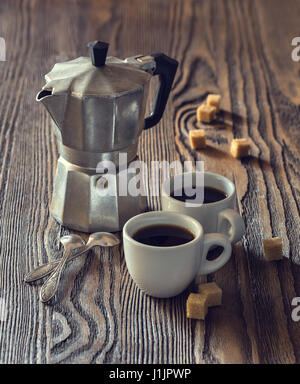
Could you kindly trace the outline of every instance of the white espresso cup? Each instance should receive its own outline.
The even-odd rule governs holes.
[[[231,255],[231,244],[227,237],[221,234],[215,233],[205,235],[202,226],[198,221],[191,217],[180,213],[159,211],[153,211],[140,214],[128,220],[123,228],[123,239],[125,259],[128,270],[131,276],[139,288],[149,295],[160,298],[164,298],[176,296],[186,289],[189,285],[197,276],[211,273],[216,271],[222,267],[229,259]],[[152,225],[175,225],[189,231],[193,236],[192,240],[183,244],[172,246],[155,246],[142,243],[137,241],[133,238],[136,232],[141,229]],[[209,249],[218,246],[223,247],[223,251],[215,260],[208,260],[207,256]]]
[[[230,180],[223,176],[215,173],[207,172],[203,172],[202,176],[203,186],[214,188],[224,193],[225,198],[216,202],[204,204],[188,204],[169,195],[174,192],[175,186],[184,183],[184,187],[194,187],[200,173],[192,172],[189,173],[179,174],[167,179],[162,185],[161,197],[162,211],[172,211],[181,213],[192,217],[199,221],[202,225],[205,233],[220,233],[226,235],[232,244],[239,241],[245,232],[245,226],[242,217],[233,209],[236,195],[235,186]],[[184,176],[190,176],[184,178]]]

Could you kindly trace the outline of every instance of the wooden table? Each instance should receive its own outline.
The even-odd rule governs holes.
[[[2,0],[0,4],[0,34],[6,41],[6,62],[0,62],[0,248],[0,297],[8,311],[5,321],[0,321],[0,363],[292,363],[300,361],[300,323],[292,320],[292,298],[300,296],[299,209],[300,167],[300,63],[292,60],[292,38],[299,35],[300,1],[255,0],[168,0],[125,0],[121,1],[93,0]],[[163,52],[180,62],[172,93],[162,121],[141,136],[139,152],[141,158],[147,162],[151,160],[205,160],[205,169],[225,175],[236,183],[239,209],[247,226],[245,237],[234,247],[231,260],[218,272],[207,277],[208,281],[215,281],[224,290],[223,306],[210,310],[205,322],[186,319],[185,303],[189,291],[173,299],[159,300],[148,297],[139,291],[129,276],[121,248],[113,252],[94,252],[68,266],[63,290],[53,305],[43,305],[38,298],[39,285],[28,286],[23,281],[24,274],[36,266],[63,255],[58,238],[73,231],[60,226],[48,213],[58,152],[49,114],[34,99],[44,82],[43,75],[51,69],[54,63],[87,54],[86,43],[96,39],[110,42],[110,55],[126,57],[141,53]],[[196,108],[212,91],[222,94],[222,111],[217,122],[206,126],[208,148],[200,151],[191,151],[187,131],[200,126],[195,119]],[[263,260],[262,239],[278,235],[284,241],[284,261],[270,263]],[[249,136],[252,141],[252,157],[239,161],[229,155],[230,139]],[[160,209],[159,199],[149,198],[149,209]],[[153,100],[156,86],[152,84],[149,99]]]

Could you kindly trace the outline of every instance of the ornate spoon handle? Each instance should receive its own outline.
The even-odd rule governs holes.
[[[47,280],[45,282],[41,288],[40,295],[40,299],[42,302],[46,302],[50,300],[55,294],[57,291],[59,284],[60,279],[64,268],[68,260],[69,256],[72,252],[72,248],[68,247],[65,251],[64,255],[63,256],[59,261],[59,263],[57,267]]]
[[[25,282],[28,283],[35,281],[44,277],[51,273],[57,266],[58,265],[60,260],[57,260],[44,264],[36,268],[32,271],[27,274],[24,279]]]
[[[36,268],[25,276],[24,280],[26,283],[30,283],[42,278],[46,276],[55,270],[59,263],[60,263],[61,259],[60,259],[42,265]],[[67,262],[68,262],[76,258],[81,255],[89,249],[85,249],[85,245],[84,247],[77,248],[76,252],[71,254],[68,258]]]

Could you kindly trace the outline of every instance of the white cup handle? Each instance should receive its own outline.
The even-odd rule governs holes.
[[[215,272],[223,266],[230,259],[231,255],[232,248],[229,239],[225,235],[216,233],[211,233],[213,234],[208,234],[204,235],[203,248],[202,263],[201,261],[199,275],[204,275]],[[224,248],[222,253],[214,260],[207,260],[207,255],[210,249],[216,246],[220,246]]]
[[[245,231],[245,226],[244,222],[242,218],[235,210],[231,209],[227,209],[220,212],[218,216],[217,232],[226,235],[231,243],[235,243],[241,239]]]

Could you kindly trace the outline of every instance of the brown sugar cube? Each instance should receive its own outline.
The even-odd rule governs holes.
[[[231,153],[234,158],[240,158],[248,156],[250,151],[250,140],[246,138],[243,138],[239,139],[233,139],[231,143],[231,147],[230,149]]]
[[[197,109],[197,120],[201,122],[209,123],[213,120],[215,119],[217,110],[216,107],[209,105],[205,104],[201,104]]]
[[[206,145],[205,134],[205,130],[203,129],[199,129],[197,130],[190,130],[189,133],[190,142],[192,149],[200,149],[205,147]]]
[[[281,240],[277,237],[273,237],[275,238],[271,238],[265,239],[263,241],[263,250],[264,256],[267,261],[278,260],[282,259],[283,258],[282,245]]]
[[[216,108],[216,112],[219,112],[220,110],[221,95],[217,94],[210,94],[207,96],[206,103],[206,104],[210,106],[214,106]]]
[[[203,296],[206,296],[207,302],[208,307],[213,306],[217,306],[222,304],[222,289],[214,282],[210,282],[212,283],[199,284],[198,287],[198,293]]]
[[[187,317],[190,318],[204,320],[206,316],[207,312],[207,307],[206,296],[195,293],[191,293],[188,298],[187,302],[186,303]]]

